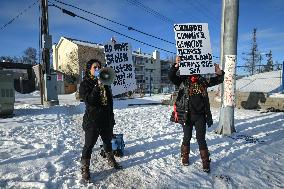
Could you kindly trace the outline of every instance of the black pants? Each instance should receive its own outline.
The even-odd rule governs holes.
[[[113,128],[103,128],[91,127],[83,131],[85,131],[85,143],[82,152],[82,159],[89,159],[91,158],[92,150],[97,141],[97,140],[100,135],[103,142],[103,145],[105,152],[109,152],[112,151],[112,146],[111,142],[113,133]]]
[[[192,134],[193,126],[195,126],[196,133],[196,137],[199,147],[199,149],[207,149],[207,144],[205,139],[206,131],[206,124],[205,115],[191,115],[189,119],[183,127],[184,136],[183,139],[183,145],[189,146],[190,145],[190,141],[192,137]]]

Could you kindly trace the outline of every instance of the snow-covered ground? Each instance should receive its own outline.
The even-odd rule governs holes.
[[[128,106],[128,104],[141,104],[159,102],[166,97],[157,95],[138,99],[119,100],[114,101],[116,125],[114,133],[123,133],[126,145],[124,157],[117,159],[125,169],[117,171],[111,168],[106,164],[106,160],[99,155],[99,140],[93,151],[91,169],[92,183],[84,184],[80,178],[80,156],[83,143],[83,134],[81,123],[85,105],[75,100],[74,95],[59,95],[60,105],[44,109],[40,104],[40,99],[38,93],[27,95],[16,94],[15,114],[13,118],[0,119],[0,188],[44,188],[48,189],[67,188],[167,188],[256,188],[284,188],[284,113],[262,113],[261,111],[235,110],[235,125],[237,132],[229,137],[223,137],[213,132],[217,125],[219,114],[218,109],[212,109],[213,116],[215,123],[212,127],[208,129],[207,138],[212,161],[211,173],[201,172],[201,162],[195,136],[191,142],[190,167],[181,166],[180,159],[180,145],[182,137],[182,129],[178,124],[174,124],[169,121],[169,117],[172,110],[171,106],[158,105]]]

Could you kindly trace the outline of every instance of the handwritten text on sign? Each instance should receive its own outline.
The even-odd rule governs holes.
[[[117,43],[109,42],[104,45],[105,51],[106,60],[106,64],[112,68],[113,68],[116,74],[116,78],[112,86],[113,95],[121,94],[126,92],[131,91],[136,89],[136,83],[134,71],[134,68],[132,60],[132,54],[131,47],[129,43]]]
[[[175,24],[174,27],[176,43],[177,50],[177,54],[181,57],[180,70],[180,74],[182,75],[203,74],[214,73],[215,71],[212,61],[212,53],[208,28],[208,24],[204,23],[189,23],[185,24]]]
[[[236,59],[236,55],[225,55],[225,67],[224,86],[224,99],[223,103],[224,107],[229,106],[235,106],[235,75]]]

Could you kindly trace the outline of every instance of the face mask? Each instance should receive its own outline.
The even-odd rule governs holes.
[[[189,75],[189,79],[190,79],[192,83],[196,83],[198,80],[198,76],[194,75],[190,76]]]

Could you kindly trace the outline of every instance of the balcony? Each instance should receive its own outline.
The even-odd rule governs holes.
[[[138,75],[145,75],[143,71],[135,71],[135,74]]]

